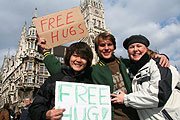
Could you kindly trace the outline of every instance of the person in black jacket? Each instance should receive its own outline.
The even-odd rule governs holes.
[[[93,54],[90,47],[85,43],[83,42],[76,42],[78,43],[74,43],[67,48],[66,54],[64,59],[65,61],[66,66],[63,66],[61,72],[49,77],[41,87],[36,95],[34,100],[29,109],[30,117],[31,115],[32,120],[36,120],[55,119],[59,119],[61,118],[63,113],[65,110],[65,108],[59,109],[54,109],[55,103],[55,87],[56,81],[78,82],[81,83],[92,83],[91,78],[90,80],[90,75],[87,71],[90,67],[92,62],[93,56]]]
[[[26,96],[24,103],[25,101],[25,105],[23,109],[22,110],[21,117],[20,115],[20,120],[31,120],[31,118],[30,118],[28,110],[32,102],[31,98],[27,96],[27,98]]]

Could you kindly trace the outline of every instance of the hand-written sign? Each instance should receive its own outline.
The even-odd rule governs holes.
[[[62,11],[56,12],[58,13],[49,14],[49,15],[34,19],[33,22],[36,27],[39,37],[42,37],[46,39],[46,43],[45,47],[49,49],[59,45],[67,43],[72,41],[77,40],[81,38],[86,37],[89,35],[82,15],[79,7],[74,7],[76,8],[69,9]]]
[[[56,81],[55,102],[55,107],[56,109],[65,108],[66,110],[63,114],[62,120],[110,120],[111,118],[111,111],[110,92],[110,88],[109,86],[101,85],[88,84],[80,83],[66,82]]]

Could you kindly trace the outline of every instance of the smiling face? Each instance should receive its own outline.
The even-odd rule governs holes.
[[[85,59],[81,56],[77,54],[76,53],[75,51],[71,56],[69,62],[70,67],[76,72],[80,72],[80,71],[84,70],[87,64],[87,60]]]
[[[130,45],[129,44],[128,50],[128,54],[130,59],[137,62],[138,61],[139,61],[142,56],[146,53],[148,49],[144,44],[140,43],[134,43]]]
[[[107,40],[109,39],[104,40],[100,39],[102,40],[99,40],[98,49],[98,53],[99,57],[106,59],[110,59],[112,56],[114,52],[114,46],[112,42],[113,41]]]

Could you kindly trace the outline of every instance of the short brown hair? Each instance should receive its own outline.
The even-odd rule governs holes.
[[[107,32],[102,32],[104,33],[100,33],[95,39],[95,50],[98,55],[98,49],[99,41],[102,40],[107,40],[107,39],[111,41],[112,42],[114,46],[114,51],[116,48],[116,44],[115,37],[111,34]]]
[[[64,58],[65,62],[66,65],[69,66],[70,66],[69,64],[70,58],[74,53],[75,52],[80,55],[87,60],[87,66],[85,67],[90,67],[92,63],[93,55],[92,51],[89,45],[88,45],[84,42],[77,42],[72,44],[66,49],[66,53]]]

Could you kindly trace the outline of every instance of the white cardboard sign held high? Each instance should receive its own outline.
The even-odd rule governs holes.
[[[66,110],[63,114],[63,118],[62,116],[61,120],[111,120],[111,110],[110,91],[110,87],[105,85],[100,85],[88,84],[80,83],[66,82],[58,81],[56,82],[55,101],[55,107],[56,109],[65,108]]]

